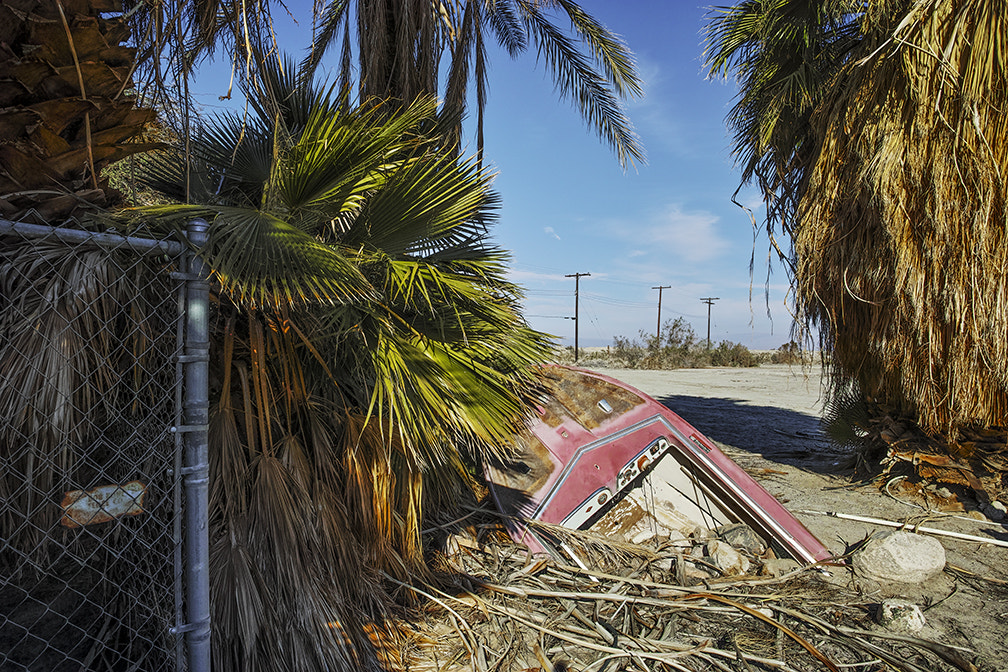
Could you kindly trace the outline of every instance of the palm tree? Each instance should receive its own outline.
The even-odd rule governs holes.
[[[249,86],[254,116],[220,115],[200,126],[193,137],[189,193],[193,204],[140,208],[133,215],[166,228],[200,215],[211,222],[205,255],[215,281],[211,429],[211,560],[216,665],[223,669],[275,669],[287,656],[292,669],[357,669],[375,667],[361,622],[382,625],[389,612],[382,574],[404,579],[424,573],[420,528],[426,505],[455,496],[470,485],[485,454],[505,455],[535,385],[531,367],[549,354],[548,339],[527,327],[517,311],[518,289],[503,279],[506,255],[486,243],[496,201],[486,171],[441,149],[428,124],[437,103],[423,98],[389,116],[380,104],[343,113],[337,89],[314,87],[292,65],[265,59],[256,87],[272,95],[258,99]],[[176,200],[185,195],[185,154],[180,149],[148,164],[145,185]]]
[[[824,348],[830,353],[834,399],[852,388],[865,400],[906,416],[928,431],[954,441],[962,429],[1004,425],[1008,407],[1008,345],[999,337],[1008,327],[1008,278],[995,270],[1005,265],[1006,183],[1008,165],[1002,109],[1008,101],[1008,31],[1001,3],[941,0],[855,3],[821,2],[743,2],[711,22],[708,64],[718,73],[733,68],[744,75],[739,107],[730,122],[736,131],[736,151],[747,158],[745,180],[757,176],[775,218],[794,243],[790,256],[799,312],[805,324],[818,326]],[[785,97],[784,113],[761,94],[761,87],[776,71],[796,83],[842,44],[841,57],[819,72],[805,98]],[[795,31],[759,32],[765,26],[785,26],[798,9],[809,11],[812,39],[787,40]],[[773,121],[789,124],[784,134],[773,135]],[[733,39],[748,29],[752,39]]]
[[[477,153],[483,149],[483,117],[487,98],[489,65],[488,34],[514,58],[533,45],[550,70],[562,96],[573,101],[588,124],[613,148],[622,167],[644,160],[644,152],[620,101],[643,95],[632,53],[618,36],[570,0],[467,0],[463,2],[434,2],[423,0],[391,3],[380,0],[331,0],[315,4],[312,18],[315,34],[303,64],[308,75],[312,75],[329,49],[339,44],[338,87],[348,101],[355,73],[351,55],[356,46],[358,99],[396,100],[404,106],[421,96],[441,96],[444,102],[440,114],[450,124],[449,140],[459,141],[470,81],[475,83],[477,111]],[[267,52],[275,46],[271,15],[274,5],[267,0],[256,3],[145,3],[140,0],[125,0],[140,10],[132,15],[134,30],[150,59],[140,78],[160,91],[174,82],[169,73],[183,74],[220,49],[233,61],[235,70],[249,73],[256,49]],[[180,77],[175,85],[175,99],[187,100],[185,77]],[[558,27],[551,10],[570,22],[570,31]],[[170,65],[165,69],[159,56],[163,55]]]
[[[106,1],[61,3],[48,0],[0,4],[0,42],[10,46],[0,49],[0,68],[7,83],[0,94],[0,126],[4,140],[0,147],[0,217],[23,220],[34,210],[34,219],[42,223],[57,222],[94,208],[116,205],[121,197],[109,187],[102,171],[107,165],[131,154],[151,149],[153,145],[136,142],[154,116],[153,110],[137,107],[131,77],[136,60],[134,50],[124,44],[129,35],[121,15],[108,14]]]
[[[355,4],[360,99],[372,96],[409,101],[418,95],[437,95],[438,75],[446,47],[450,55],[444,91],[444,111],[460,119],[465,110],[469,78],[475,79],[477,111],[477,151],[483,149],[482,130],[488,83],[487,32],[514,58],[533,44],[551,72],[562,97],[571,97],[586,121],[616,153],[622,167],[644,159],[643,151],[619,100],[643,95],[633,58],[623,41],[571,0],[498,0],[469,0],[449,3],[414,0],[395,7],[379,0],[358,0]],[[321,19],[318,33],[305,63],[313,71],[332,42],[341,40],[341,79],[349,83],[351,1],[329,0]],[[570,22],[572,35],[564,32],[544,10],[555,10]]]

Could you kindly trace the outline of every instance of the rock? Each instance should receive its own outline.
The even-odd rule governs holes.
[[[728,543],[737,549],[743,550],[757,556],[765,553],[767,546],[763,539],[752,530],[749,526],[742,523],[726,525],[718,529],[717,532],[720,539]]]
[[[701,542],[705,541],[711,538],[713,534],[708,528],[700,526],[696,526],[689,535],[694,541]]]
[[[996,500],[991,502],[983,510],[983,512],[986,517],[992,521],[999,522],[1003,521],[1008,513],[1005,504]]]
[[[710,573],[690,562],[685,562],[683,566],[683,577],[688,580],[692,580],[705,581],[711,578]]]
[[[744,574],[750,569],[750,561],[729,544],[723,541],[715,540],[708,543],[706,548],[710,563],[716,567],[727,576]]]
[[[880,606],[877,616],[878,623],[889,630],[908,632],[918,632],[925,626],[925,620],[921,609],[915,604],[901,600],[892,599],[884,601]]]
[[[853,558],[854,569],[861,575],[882,583],[896,582],[907,583],[921,583],[941,573],[945,566],[945,549],[935,538],[899,530],[874,535]]]
[[[763,561],[763,573],[776,578],[795,570],[801,566],[798,562],[790,558],[770,558]]]
[[[632,536],[630,540],[631,543],[637,545],[642,545],[652,543],[657,536],[655,532],[651,530],[641,530]]]

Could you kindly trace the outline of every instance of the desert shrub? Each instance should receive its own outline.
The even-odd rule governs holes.
[[[793,340],[778,348],[771,356],[771,362],[777,364],[798,364],[803,362],[803,354],[801,346]]]
[[[758,366],[760,362],[758,357],[745,346],[741,344],[731,342],[726,340],[721,342],[716,348],[710,352],[712,366],[753,367]]]
[[[743,367],[758,366],[760,359],[744,345],[723,340],[715,349],[707,349],[705,340],[699,340],[691,326],[682,317],[666,322],[658,336],[640,331],[638,340],[620,336],[616,337],[608,355],[609,363],[603,364],[610,366],[618,365],[627,368],[650,369],[701,368],[709,366],[738,366]]]

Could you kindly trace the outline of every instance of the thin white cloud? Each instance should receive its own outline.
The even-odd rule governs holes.
[[[719,216],[707,211],[685,211],[676,203],[667,206],[642,227],[626,227],[616,230],[629,235],[633,235],[637,243],[646,242],[652,254],[656,253],[682,261],[688,261],[693,265],[715,259],[728,249],[730,243],[721,236],[716,225],[719,221]]]
[[[544,232],[559,241],[561,238],[555,231],[552,227],[548,226],[544,228]]]
[[[533,270],[524,270],[511,265],[508,270],[508,279],[512,282],[524,285],[529,285],[533,283],[540,283],[544,282],[551,283],[557,283],[564,282],[564,274],[538,272]]]

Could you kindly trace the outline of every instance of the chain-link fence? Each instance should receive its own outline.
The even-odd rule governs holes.
[[[208,622],[188,626],[186,586],[185,480],[201,470],[185,463],[187,430],[200,431],[186,416],[188,403],[183,397],[186,363],[199,358],[187,352],[185,309],[193,292],[186,247],[176,242],[0,222],[0,670],[60,672],[188,669],[186,641],[197,630],[208,637]]]

